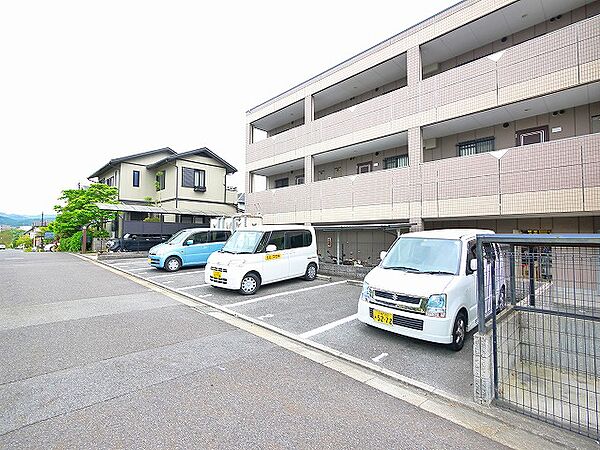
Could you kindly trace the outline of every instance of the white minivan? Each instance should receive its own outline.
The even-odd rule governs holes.
[[[477,325],[477,279],[475,262],[476,234],[494,234],[491,230],[469,229],[446,229],[402,234],[387,252],[382,252],[382,262],[366,275],[358,304],[358,319],[369,325],[403,335],[433,342],[449,344],[452,349],[457,351],[463,348],[466,333]],[[506,288],[503,276],[498,286],[497,300],[499,309],[504,306]],[[489,270],[487,263],[484,269]]]
[[[307,280],[313,280],[317,277],[318,265],[318,259],[314,227],[290,225],[276,226],[272,225],[238,229],[229,239],[221,250],[210,255],[207,262],[205,273],[205,282],[213,286],[229,289],[238,290],[241,294],[248,295],[254,294],[261,285],[297,277],[303,277]]]

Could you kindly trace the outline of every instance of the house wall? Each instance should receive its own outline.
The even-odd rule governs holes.
[[[179,171],[178,190],[180,200],[200,200],[212,202],[226,202],[226,197],[225,191],[226,189],[226,169],[221,166],[217,166],[218,162],[212,159],[200,157],[186,157],[186,160],[177,160],[176,163]],[[182,186],[182,167],[204,170],[205,174],[206,192],[197,192],[192,188]]]
[[[155,181],[156,170],[149,170],[144,166],[126,162],[120,164],[120,175],[119,196],[121,200],[143,201],[145,197],[151,197],[154,199],[156,196]],[[140,172],[140,187],[133,187],[133,171],[137,171],[136,170]]]

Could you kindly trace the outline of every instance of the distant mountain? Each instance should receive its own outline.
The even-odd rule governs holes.
[[[0,212],[0,225],[7,225],[15,227],[27,225],[31,225],[33,222],[37,222],[41,221],[41,215],[23,215],[7,213]],[[54,220],[56,216],[53,214],[51,215],[44,215],[44,221],[50,222],[50,221]]]

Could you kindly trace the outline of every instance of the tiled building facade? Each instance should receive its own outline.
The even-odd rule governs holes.
[[[247,211],[263,215],[266,223],[356,224],[409,222],[412,229],[464,226],[489,228],[500,231],[600,232],[600,0],[466,0],[247,112],[246,175]],[[381,231],[344,232],[346,246],[355,255],[377,255],[394,237]],[[327,252],[324,235],[319,243],[323,255]]]

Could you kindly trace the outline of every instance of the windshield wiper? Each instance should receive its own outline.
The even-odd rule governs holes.
[[[423,271],[420,273],[433,274],[440,274],[455,275],[455,273],[447,271],[440,271],[430,270],[428,271]]]
[[[402,270],[417,273],[421,272],[417,269],[412,267],[402,266],[386,266],[384,267],[385,269]]]

